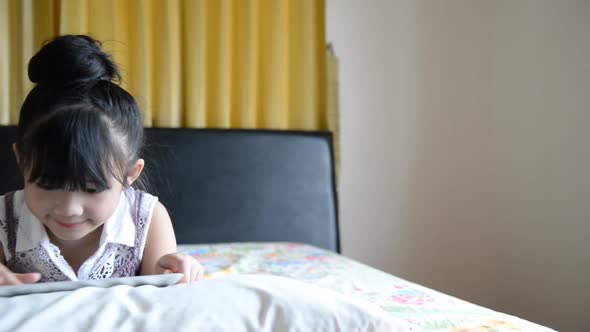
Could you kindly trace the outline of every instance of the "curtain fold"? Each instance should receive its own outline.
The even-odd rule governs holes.
[[[17,123],[19,106],[32,86],[27,79],[26,68],[29,58],[40,48],[42,41],[61,34],[88,34],[103,42],[103,48],[112,54],[122,73],[122,85],[136,97],[143,112],[144,126],[291,129],[315,130],[328,129],[333,113],[327,110],[327,77],[324,0],[0,0],[0,124]]]
[[[12,105],[12,97],[10,93],[10,78],[11,74],[10,69],[10,38],[9,40],[10,32],[8,2],[8,0],[0,0],[0,124],[6,124],[11,123],[10,112]]]
[[[326,127],[333,133],[335,169],[337,179],[339,178],[341,161],[340,136],[339,100],[339,60],[335,53],[332,43],[328,43],[326,50],[326,56],[327,74],[326,79],[327,83],[326,98],[326,108],[327,112],[325,118],[327,121]]]

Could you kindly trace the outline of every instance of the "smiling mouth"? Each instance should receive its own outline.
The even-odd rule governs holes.
[[[58,221],[55,222],[60,225],[62,227],[69,229],[74,229],[80,227],[83,223],[84,222],[74,223],[65,223]]]

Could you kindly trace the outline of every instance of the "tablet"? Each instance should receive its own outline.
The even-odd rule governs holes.
[[[105,288],[120,285],[126,285],[135,287],[145,285],[151,285],[159,287],[163,287],[176,284],[183,276],[182,272],[181,273],[167,274],[138,276],[115,278],[75,281],[68,281],[48,282],[28,284],[0,286],[0,297],[6,297],[38,293],[46,293],[62,291],[69,291],[84,287],[96,287]]]

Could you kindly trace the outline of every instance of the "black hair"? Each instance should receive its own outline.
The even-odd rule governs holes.
[[[143,145],[143,129],[139,106],[130,94],[114,82],[120,80],[120,74],[110,55],[101,50],[101,43],[86,35],[64,35],[55,38],[47,43],[31,58],[28,68],[29,79],[36,84],[25,99],[19,117],[16,146],[19,157],[19,166],[29,182],[35,182],[49,189],[86,190],[89,183],[98,191],[110,189],[108,179],[112,176],[125,187],[129,186],[125,178],[138,157]]]

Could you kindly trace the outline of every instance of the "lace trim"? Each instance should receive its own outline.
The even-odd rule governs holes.
[[[54,281],[64,281],[69,279],[52,261],[48,253],[43,247],[40,246],[35,248],[17,253],[14,257],[7,262],[7,267],[13,272],[17,273],[40,272],[42,275],[41,282]],[[61,256],[58,251],[57,255]]]
[[[135,191],[136,199],[136,212],[134,220],[136,229],[142,231],[136,231],[135,235],[134,247],[129,249],[133,250],[133,257],[130,259],[116,271],[113,275],[113,277],[118,277],[132,275],[137,275],[140,271],[144,248],[148,232],[150,220],[148,218],[155,202],[155,199],[150,201],[146,201],[143,199],[146,194],[142,191]]]
[[[14,216],[14,196],[15,192],[10,192],[5,195],[5,213],[6,221],[7,245],[8,250],[10,255],[13,256],[15,255],[16,241],[16,230],[20,219]]]
[[[8,226],[6,220],[1,220],[0,218],[0,232],[2,232],[7,235],[8,235]],[[10,250],[5,250],[4,254],[7,260],[8,259],[13,256],[11,252],[10,254]],[[8,241],[8,236],[7,239]]]
[[[103,253],[97,260],[88,276],[89,279],[103,279],[111,277],[116,277],[131,276],[135,275],[135,260],[133,248],[120,244],[108,243]]]

